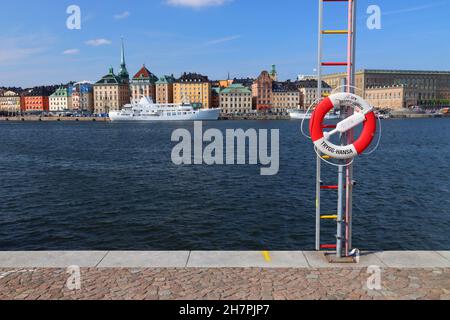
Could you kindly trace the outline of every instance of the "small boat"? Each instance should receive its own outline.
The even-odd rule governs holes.
[[[306,111],[299,109],[295,109],[289,111],[290,118],[293,120],[307,120],[311,119],[312,113],[312,111],[308,113]],[[325,119],[329,120],[338,119],[340,118],[340,114],[337,110],[336,112],[332,112],[328,113],[325,117]]]
[[[109,117],[112,122],[137,121],[145,122],[158,121],[214,121],[219,119],[221,109],[195,109],[190,103],[184,104],[155,104],[151,98],[147,97],[143,97],[138,103],[125,105],[121,110],[109,112]]]

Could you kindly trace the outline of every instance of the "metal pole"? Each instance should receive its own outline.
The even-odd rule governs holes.
[[[316,251],[320,251],[320,243],[321,239],[320,235],[321,229],[321,158],[317,155],[316,164],[316,221],[316,242],[315,240]],[[323,0],[319,0],[319,4],[318,41],[318,55],[317,78],[317,84],[318,88],[317,93],[317,98],[319,102],[322,96],[322,40],[323,18]]]
[[[350,0],[349,5],[349,31],[350,53],[350,58],[351,62],[349,72],[349,81],[348,92],[355,93],[354,86],[355,86],[356,62],[356,14],[357,6],[356,0]],[[346,210],[345,214],[346,218],[346,240],[345,253],[347,257],[353,246],[352,243],[352,218],[353,196],[353,165],[348,165],[346,172],[346,183],[347,187],[346,192]],[[352,129],[347,134],[347,143],[350,144],[354,142],[354,130]]]

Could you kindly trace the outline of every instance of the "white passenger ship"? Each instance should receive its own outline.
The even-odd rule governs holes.
[[[290,118],[293,120],[310,120],[312,116],[313,111],[307,113],[305,110],[298,109],[294,109],[289,111]],[[338,119],[340,118],[340,114],[339,111],[335,111],[337,112],[332,112],[328,113],[325,117],[325,119],[329,120]]]
[[[220,109],[196,109],[190,104],[155,104],[151,98],[147,97],[143,97],[138,104],[127,104],[119,111],[110,111],[109,116],[110,120],[114,122],[123,121],[199,121],[218,120],[220,115]]]

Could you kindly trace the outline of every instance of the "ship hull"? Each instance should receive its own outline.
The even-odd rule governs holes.
[[[112,122],[143,122],[166,121],[217,121],[220,116],[220,109],[207,109],[205,110],[199,110],[192,114],[183,115],[185,114],[166,116],[168,115],[122,115],[117,112],[111,112],[109,117]]]
[[[304,112],[292,111],[288,114],[290,115],[290,119],[295,120],[310,120],[312,116],[312,112],[308,113]],[[330,114],[330,113],[325,116],[325,119],[329,120],[340,119],[340,115],[338,114]]]

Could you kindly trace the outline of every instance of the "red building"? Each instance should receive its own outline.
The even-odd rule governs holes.
[[[24,94],[22,101],[21,110],[23,112],[49,112],[49,97],[51,93],[44,87],[38,87],[33,89],[32,89]]]
[[[263,71],[253,84],[252,88],[253,96],[256,101],[256,110],[261,111],[272,109],[273,82],[273,78],[267,71]]]

